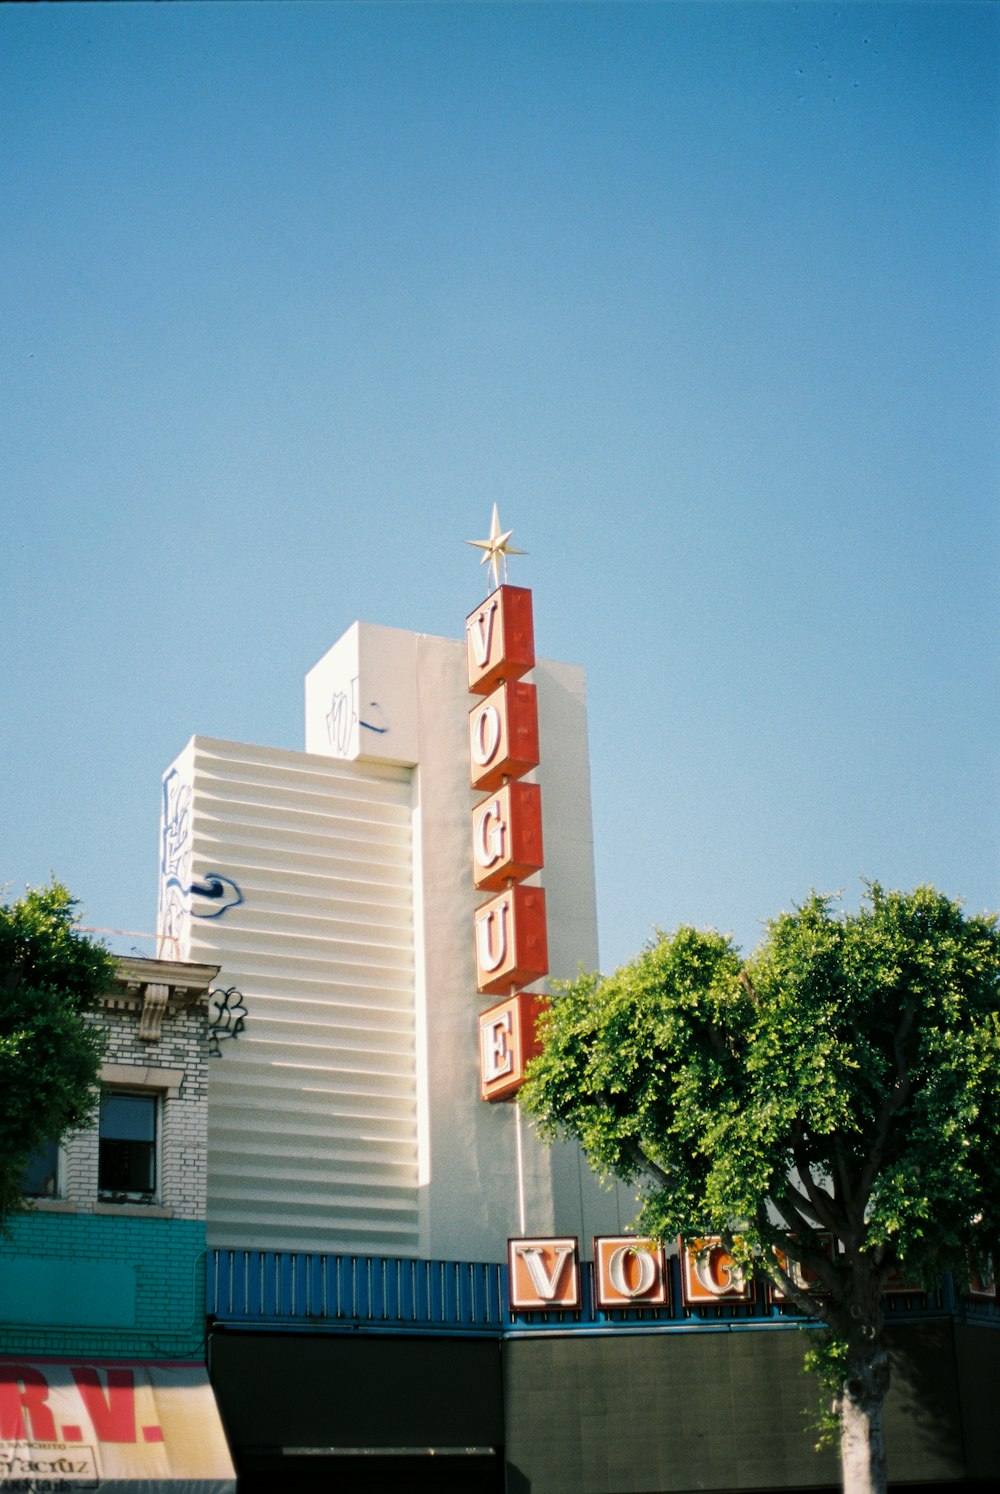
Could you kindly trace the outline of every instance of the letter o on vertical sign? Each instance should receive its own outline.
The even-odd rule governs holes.
[[[470,748],[473,761],[478,767],[484,769],[489,768],[495,759],[503,738],[503,729],[499,709],[488,701],[474,711],[471,718],[471,735]]]

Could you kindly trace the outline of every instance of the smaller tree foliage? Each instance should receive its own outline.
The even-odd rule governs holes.
[[[772,1280],[827,1334],[813,1365],[835,1376],[845,1488],[884,1490],[886,1475],[881,1413],[889,1376],[880,1300],[891,1275],[924,1284],[948,1267],[965,1279],[971,1264],[982,1264],[1000,1234],[1000,943],[994,917],[965,917],[959,905],[928,887],[900,894],[872,884],[860,912],[845,915],[821,895],[770,922],[760,947],[745,961],[723,935],[686,928],[664,935],[611,977],[583,976],[554,1000],[546,1022],[544,1052],[534,1063],[521,1098],[546,1136],[574,1135],[597,1172],[642,1185],[638,1228],[663,1240],[716,1233],[747,1269]]]
[[[105,948],[76,930],[75,902],[65,887],[54,881],[46,887],[27,891],[21,900],[0,906],[0,1224],[23,1207],[21,1187],[27,1161],[41,1146],[90,1121],[94,1104],[94,1089],[104,1048],[102,1031],[86,1019],[112,984],[115,961]]]

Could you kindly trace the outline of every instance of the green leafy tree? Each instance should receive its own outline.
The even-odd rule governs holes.
[[[91,1120],[94,1103],[94,1088],[104,1048],[101,1030],[87,1020],[101,995],[111,987],[116,962],[105,948],[77,931],[73,900],[66,888],[54,881],[44,888],[29,890],[21,900],[0,906],[0,1224],[24,1207],[21,1189],[26,1163],[42,1145]]]
[[[638,1228],[661,1239],[717,1234],[746,1268],[775,1282],[824,1335],[810,1359],[835,1389],[844,1486],[854,1494],[886,1489],[883,1407],[890,1376],[880,1297],[891,1275],[926,1283],[948,1267],[962,1276],[985,1258],[1000,1233],[1000,946],[995,917],[965,917],[959,905],[926,886],[906,894],[872,886],[860,911],[851,915],[818,894],[770,923],[760,946],[745,962],[723,935],[686,928],[659,939],[612,977],[584,976],[554,999],[542,1051],[521,1096],[545,1136],[576,1136],[596,1171],[642,1185]]]

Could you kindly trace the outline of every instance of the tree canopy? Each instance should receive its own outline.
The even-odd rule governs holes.
[[[920,1284],[947,1267],[963,1275],[987,1256],[1000,1235],[1000,942],[993,916],[966,917],[959,905],[927,886],[902,894],[872,884],[859,912],[844,913],[828,898],[813,894],[802,906],[771,921],[759,948],[745,961],[725,936],[688,928],[661,937],[611,977],[583,976],[554,999],[545,1026],[545,1046],[521,1095],[545,1134],[576,1136],[595,1170],[641,1184],[638,1228],[661,1239],[717,1234],[749,1269],[774,1281],[808,1317],[826,1324],[837,1378],[846,1487],[884,1488],[881,1410],[889,1375],[879,1297],[894,1272]]]
[[[77,931],[74,900],[63,885],[53,882],[44,888],[29,890],[21,900],[0,906],[0,1223],[23,1207],[22,1180],[27,1162],[38,1148],[91,1119],[94,1103],[94,1088],[104,1048],[103,1033],[86,1018],[112,983],[115,961],[106,948]]]

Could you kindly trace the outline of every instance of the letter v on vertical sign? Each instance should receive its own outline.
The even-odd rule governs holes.
[[[488,694],[504,679],[518,679],[535,665],[531,590],[504,585],[493,592],[486,602],[466,619],[466,629],[469,690],[476,694]]]
[[[578,1241],[575,1237],[534,1238],[510,1239],[508,1257],[509,1305],[512,1312],[540,1310],[577,1310],[580,1305],[580,1275]]]

